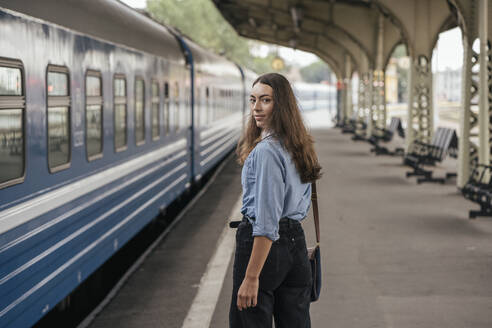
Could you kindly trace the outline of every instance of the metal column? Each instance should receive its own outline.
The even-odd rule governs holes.
[[[370,139],[375,123],[373,117],[375,111],[374,104],[374,75],[372,69],[370,71],[364,74],[364,114],[365,114],[364,118],[366,122],[367,126],[366,131],[366,137]]]
[[[409,96],[409,104],[407,130],[407,138],[406,142],[407,146],[415,139],[427,143],[431,141],[433,130],[432,94],[432,76],[431,63],[425,55],[419,55],[418,57],[413,59],[411,64]]]
[[[382,129],[386,127],[386,110],[385,97],[384,70],[376,70],[373,74],[373,99],[372,114],[373,126]]]
[[[491,116],[492,114],[489,102],[489,98],[491,95],[491,61],[491,54],[490,43],[488,39],[488,0],[480,0],[478,15],[479,27],[478,32],[480,40],[480,50],[479,63],[480,67],[479,76],[479,163],[488,165],[490,162],[490,154],[491,150],[490,146],[491,126]]]
[[[385,85],[383,61],[384,32],[384,16],[380,13],[378,20],[376,47],[377,51],[376,58],[376,68],[374,72],[372,81],[373,87],[372,100],[373,98],[372,111],[372,116],[373,126],[382,129],[386,127]]]
[[[460,118],[459,163],[457,186],[461,187],[465,185],[471,173],[472,169],[476,163],[486,164],[490,163],[492,127],[492,108],[489,100],[492,95],[492,76],[491,50],[489,38],[488,13],[488,0],[480,0],[471,4],[471,13],[468,19],[468,28],[463,36],[464,55],[462,100],[464,105],[464,109]],[[480,39],[480,48],[478,53],[471,46],[478,35]],[[475,3],[479,8],[474,8]]]
[[[478,159],[478,146],[476,142],[472,141],[473,134],[472,130],[476,129],[478,124],[477,107],[476,103],[478,87],[476,79],[475,66],[478,65],[478,54],[473,51],[472,46],[473,40],[470,35],[464,35],[463,42],[464,54],[463,63],[462,100],[464,107],[461,112],[460,119],[459,157],[457,183],[458,187],[464,186],[470,174],[470,164],[476,163]]]
[[[345,125],[348,121],[349,119],[346,115],[346,88],[345,84],[343,80],[339,80],[336,85],[341,87],[338,89],[339,93],[338,106],[338,121]]]
[[[347,121],[353,117],[352,92],[352,77],[351,79],[352,73],[352,65],[350,57],[348,54],[345,54],[345,74],[344,78],[345,94],[345,117]]]
[[[372,101],[372,86],[372,79],[371,76],[373,75],[368,72],[365,72],[360,74],[359,81],[358,108],[357,113],[357,120],[359,124],[357,124],[357,131],[356,131],[358,135],[362,135],[365,133],[360,129],[364,123],[367,124],[366,133],[371,129],[371,108],[370,108]]]

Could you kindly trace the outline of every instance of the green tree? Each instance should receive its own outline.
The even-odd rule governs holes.
[[[322,81],[330,81],[332,72],[328,65],[323,62],[319,60],[307,66],[300,69],[301,76],[305,82],[314,83],[319,83]]]
[[[247,39],[239,36],[236,32],[222,16],[210,0],[148,0],[147,5],[147,10],[152,18],[167,25],[177,28],[180,32],[189,37],[195,42],[204,47],[213,51],[218,54],[222,54],[231,60],[243,66],[251,69],[261,74],[272,70],[270,64],[273,57],[269,56],[265,58],[257,57],[253,56],[250,51],[250,46],[253,41]]]

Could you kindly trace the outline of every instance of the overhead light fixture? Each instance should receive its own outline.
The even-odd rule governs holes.
[[[257,26],[256,20],[252,17],[251,16],[248,20],[249,24],[254,28],[258,27]]]
[[[297,33],[300,33],[300,28],[302,23],[303,15],[303,9],[299,6],[294,6],[290,8],[290,11],[293,22],[294,27],[294,31]]]

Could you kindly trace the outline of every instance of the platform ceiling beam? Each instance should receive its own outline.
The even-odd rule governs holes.
[[[344,62],[343,57],[348,53],[353,63],[353,69],[359,71],[365,71],[374,67],[374,59],[375,49],[373,43],[375,39],[374,28],[369,32],[355,29],[345,21],[355,21],[349,9],[357,8],[361,28],[374,25],[379,8],[366,1],[349,1],[349,5],[344,1],[318,1],[314,0],[306,1],[273,0],[269,1],[245,0],[214,0],[214,2],[223,15],[242,36],[257,39],[295,48],[328,55],[335,59],[328,64],[332,66],[335,61],[338,67],[332,67],[333,70],[343,74],[344,70]],[[393,27],[391,35],[395,43],[401,40],[397,27]],[[360,52],[368,57],[369,67],[361,67]],[[391,25],[391,21],[388,18],[386,24]],[[340,53],[332,54],[339,51]]]

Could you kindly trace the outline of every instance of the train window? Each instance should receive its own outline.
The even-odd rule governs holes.
[[[14,67],[10,67],[0,66],[0,96],[22,96],[22,72],[20,68]],[[4,65],[1,61],[0,65]]]
[[[230,112],[231,104],[231,90],[228,89],[227,92],[227,93],[226,105],[225,110],[228,115],[229,110]]]
[[[178,82],[175,82],[174,91],[174,116],[173,120],[175,131],[178,131],[180,127],[179,128],[180,116],[179,109],[180,101],[180,97],[179,86]]]
[[[205,111],[205,115],[204,122],[205,124],[209,124],[210,122],[210,116],[209,109],[210,111],[209,97],[210,93],[209,91],[209,87],[206,87],[205,94],[206,98]]]
[[[69,78],[69,73],[66,67],[49,65],[47,73],[47,102],[48,148],[48,164],[51,173],[56,172],[68,168],[70,165],[71,147],[70,118],[70,105]]]
[[[164,122],[165,134],[167,135],[169,132],[169,125],[170,115],[169,111],[170,105],[170,101],[169,97],[170,93],[169,86],[168,82],[165,82],[164,87],[164,102],[165,100],[164,107]]]
[[[88,160],[91,160],[102,157],[103,140],[102,136],[103,126],[102,112],[103,104],[102,92],[101,73],[94,71],[87,71],[85,88],[86,86],[86,149]]]
[[[115,151],[119,152],[125,150],[127,147],[127,103],[126,80],[124,76],[120,75],[115,75],[113,89],[114,87],[114,135]]]
[[[14,61],[0,60],[0,188],[23,182],[25,164],[24,141],[24,135],[25,131],[24,126],[25,95],[23,85],[23,71],[21,62]]]
[[[68,96],[68,71],[61,67],[52,67],[48,69],[54,70],[48,72],[48,87],[47,91],[49,96]]]
[[[188,128],[190,126],[191,122],[191,103],[190,99],[191,95],[191,91],[189,86],[186,86],[185,89],[185,97],[184,106],[185,112],[183,126],[184,128]]]
[[[135,128],[136,144],[139,145],[145,143],[145,114],[144,110],[145,106],[145,98],[144,96],[145,92],[144,81],[140,78],[135,79]]]
[[[153,140],[159,139],[160,133],[160,127],[159,123],[160,121],[160,113],[159,109],[160,105],[159,90],[159,86],[157,82],[153,81],[152,84],[152,101],[151,99],[152,107],[152,136]]]
[[[215,93],[216,95],[215,88],[213,87],[211,87],[210,98],[210,104],[208,112],[208,120],[210,124],[213,121],[214,117],[214,110],[216,106],[216,100]]]
[[[197,126],[200,126],[200,118],[202,114],[201,112],[202,108],[201,89],[200,87],[197,87],[195,93],[195,104],[196,112],[195,110],[196,115],[195,120]]]

